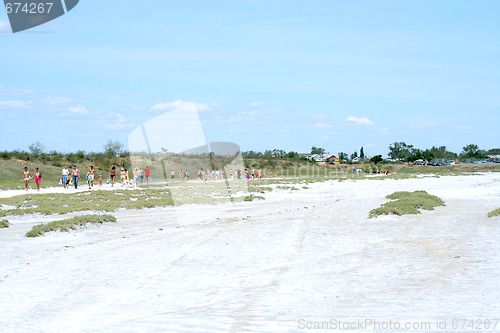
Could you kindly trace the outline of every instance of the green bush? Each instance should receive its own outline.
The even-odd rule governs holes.
[[[242,199],[245,201],[252,201],[256,199],[264,200],[265,198],[261,196],[260,196],[248,195],[250,196],[246,196]]]
[[[492,218],[490,217],[500,216],[500,208],[499,208],[497,209],[496,209],[492,211],[489,214],[488,212],[488,217]]]
[[[85,215],[83,216],[78,216],[68,219],[60,220],[49,223],[45,225],[41,224],[33,227],[30,231],[26,233],[25,237],[37,237],[47,232],[56,231],[63,231],[76,230],[78,226],[83,226],[89,223],[96,224],[101,224],[107,222],[116,222],[116,217],[109,215]]]
[[[5,220],[1,220],[0,223],[0,229],[3,228],[8,228],[10,224],[9,224],[8,220],[4,219]]]
[[[369,214],[369,218],[375,217],[381,215],[387,215],[391,214],[400,216],[410,214],[419,214],[421,210],[434,210],[434,207],[439,206],[445,206],[445,203],[438,197],[431,195],[424,191],[419,191],[411,192],[404,191],[400,192],[396,192],[385,197],[391,201],[384,204],[379,208],[371,210]]]

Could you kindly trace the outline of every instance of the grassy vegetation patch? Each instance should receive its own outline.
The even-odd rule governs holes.
[[[257,199],[261,200],[265,200],[265,198],[261,196],[249,195],[250,196],[245,196],[243,199],[243,201],[252,201]]]
[[[273,189],[272,187],[264,186],[260,186],[253,184],[249,184],[248,187],[249,192],[262,193],[270,192],[274,190]]]
[[[47,224],[41,224],[33,227],[30,231],[26,233],[25,237],[37,237],[47,232],[56,231],[63,231],[76,230],[78,227],[83,226],[89,223],[96,224],[101,224],[107,222],[116,222],[116,218],[111,215],[84,215],[62,220],[55,221]]]
[[[116,211],[121,208],[128,209],[135,209],[159,207],[163,207],[173,205],[173,201],[170,193],[168,189],[159,190],[153,189],[140,189],[136,190],[124,190],[106,191],[100,190],[89,192],[47,194],[29,194],[0,199],[0,204],[16,208],[0,210],[0,217],[9,216],[31,214],[41,214],[45,215],[60,214],[61,215],[74,212],[91,210],[98,211],[111,212]]]
[[[490,217],[500,216],[500,208],[499,208],[497,209],[496,209],[488,213],[488,217],[489,217],[492,218]]]
[[[435,207],[440,206],[445,206],[444,201],[437,197],[429,194],[425,191],[419,191],[411,192],[404,191],[400,192],[396,192],[385,197],[391,200],[380,207],[370,211],[369,218],[372,218],[381,215],[387,215],[392,214],[400,216],[410,214],[418,214],[422,212],[419,210],[434,210]]]
[[[3,228],[8,228],[10,224],[9,224],[8,220],[4,219],[0,221],[0,229]]]

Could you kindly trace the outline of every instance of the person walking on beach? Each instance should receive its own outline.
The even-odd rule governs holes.
[[[147,165],[145,169],[144,168],[144,173],[147,181],[148,183],[152,183],[151,171]]]
[[[144,173],[142,169],[143,168],[139,168],[139,169],[138,173],[139,171],[138,177],[140,184],[141,186],[144,181]]]
[[[66,165],[63,169],[62,172],[62,182],[64,186],[64,188],[67,188],[69,183],[69,176],[70,172]]]
[[[74,188],[77,189],[78,185],[78,179],[80,175],[79,171],[76,165],[74,165],[71,173],[72,179],[73,177]]]
[[[27,167],[24,167],[23,180],[25,184],[26,190],[27,192],[29,188],[29,181],[31,177],[30,176],[30,172],[29,172]]]
[[[175,173],[174,169],[172,169],[170,173],[171,178],[171,182],[174,183]]]
[[[122,186],[126,184],[126,176],[125,169],[123,168],[121,168],[120,174],[120,178]]]
[[[42,175],[40,171],[39,172],[39,168],[36,168],[35,175],[34,175],[36,186],[37,184],[37,190],[40,191],[40,183],[42,179]]]
[[[262,170],[260,169],[258,169],[257,173],[257,177],[260,179],[262,179]]]
[[[89,170],[87,174],[87,180],[90,190],[93,187],[94,183],[93,183],[95,176],[95,170],[93,166],[90,166]]]
[[[114,185],[114,183],[116,175],[116,168],[117,167],[113,166],[110,171],[111,186],[113,187]]]
[[[137,186],[138,185],[139,177],[139,171],[137,167],[136,166],[133,172],[133,180],[134,186]]]

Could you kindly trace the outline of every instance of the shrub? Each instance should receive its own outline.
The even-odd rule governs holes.
[[[10,224],[9,224],[8,220],[4,219],[5,220],[1,220],[0,223],[0,229],[3,228],[8,228]]]
[[[259,199],[264,200],[265,198],[261,196],[248,195],[250,196],[246,196],[242,199],[245,201],[252,201],[256,199]]]
[[[435,196],[431,195],[424,191],[419,191],[411,192],[404,191],[400,192],[396,192],[385,197],[392,200],[384,204],[379,208],[371,210],[369,214],[369,218],[375,217],[379,215],[387,215],[391,214],[399,216],[409,214],[419,214],[421,210],[434,210],[434,207],[439,206],[443,206],[446,204],[441,199]]]
[[[500,216],[500,208],[499,208],[497,209],[496,209],[488,213],[488,217],[489,217],[492,218],[490,217]]]
[[[63,231],[76,230],[78,226],[83,226],[88,223],[97,224],[101,224],[105,222],[116,222],[116,218],[111,215],[85,215],[83,216],[78,216],[68,219],[60,220],[49,223],[45,225],[41,224],[33,227],[30,231],[26,233],[25,237],[37,237],[47,232],[56,231]]]

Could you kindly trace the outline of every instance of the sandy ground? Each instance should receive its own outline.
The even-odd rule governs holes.
[[[323,331],[309,328],[320,327],[334,329],[335,323],[371,320],[380,325],[391,323],[430,323],[432,331],[437,331],[436,322],[447,320],[448,332],[454,319],[490,320],[499,318],[500,302],[500,218],[487,218],[487,213],[500,206],[500,173],[483,175],[399,180],[370,180],[316,183],[298,191],[278,190],[265,194],[266,200],[213,206],[195,205],[137,211],[122,211],[117,213],[118,222],[95,226],[68,233],[53,233],[34,239],[25,238],[24,234],[35,224],[51,221],[56,217],[31,217],[11,218],[11,228],[0,230],[0,326],[2,332],[277,332]],[[425,190],[444,199],[447,205],[419,215],[401,217],[391,216],[368,219],[368,212],[385,201],[384,196],[398,190]],[[387,331],[381,326],[354,327],[351,331]]]

